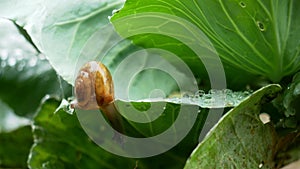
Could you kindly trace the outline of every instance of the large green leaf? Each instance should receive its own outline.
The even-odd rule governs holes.
[[[35,112],[44,96],[49,95],[55,96],[60,98],[66,96],[63,94],[70,95],[71,89],[69,85],[63,81],[61,79],[52,68],[48,62],[48,61],[43,58],[43,55],[38,54],[28,41],[26,41],[23,36],[19,34],[18,30],[12,22],[1,19],[0,22],[0,62],[1,66],[0,73],[0,99],[13,109],[14,112],[19,115],[31,115]]]
[[[29,126],[23,126],[25,127],[21,127],[16,130],[9,132],[4,132],[0,133],[0,168],[22,168],[26,169],[27,167],[27,160],[31,145],[32,145],[33,141],[32,133],[31,131],[31,127]]]
[[[26,118],[17,116],[11,108],[1,101],[0,102],[0,158],[0,168],[27,168],[27,159],[29,152],[31,146],[33,142],[33,138],[30,125],[30,120]]]
[[[280,161],[279,165],[283,166],[291,163],[298,160],[298,165],[296,166],[299,166],[300,154],[300,140],[299,133],[298,131],[298,135],[293,135],[292,141],[294,142],[286,148],[281,152],[277,154],[276,159],[276,160]]]
[[[269,85],[257,91],[252,95],[246,99],[236,107],[231,110],[224,116],[222,118],[209,134],[197,147],[192,154],[185,167],[190,169],[203,168],[273,168],[275,163],[273,161],[278,147],[276,147],[278,137],[276,134],[274,126],[271,123],[263,124],[259,117],[260,112],[262,105],[275,97],[281,89],[279,85]]]
[[[145,19],[142,14],[147,15],[147,12],[156,12],[149,15],[162,19],[164,16],[160,13],[169,14],[184,19],[196,25],[210,40],[213,44],[222,60],[225,65],[225,69],[231,69],[231,67],[246,71],[255,75],[262,75],[270,79],[274,82],[278,82],[284,76],[293,74],[300,69],[299,59],[300,53],[300,42],[299,38],[300,24],[299,20],[300,12],[300,2],[296,0],[285,0],[287,1],[273,0],[262,1],[260,0],[246,0],[242,1],[232,0],[228,1],[216,0],[187,1],[171,0],[163,1],[151,0],[147,1],[139,0],[128,0],[120,11],[114,15],[112,21],[114,22],[123,17],[133,15],[131,20],[127,20],[126,25],[127,32],[137,32],[146,29],[152,28],[158,30],[156,35],[150,34],[139,35],[132,38],[136,44],[147,47],[154,47],[166,49],[173,51],[195,69],[199,70],[199,64],[193,59],[191,51],[187,49],[182,44],[162,35],[162,31],[169,31],[163,29],[167,25],[177,21],[161,22],[153,22],[153,20]],[[119,25],[116,22],[115,26],[122,36],[120,29],[124,29],[124,25]],[[179,34],[181,28],[177,27]],[[237,73],[230,76],[237,76]],[[245,78],[239,80],[243,82]]]
[[[30,124],[30,120],[28,118],[17,116],[11,108],[7,105],[1,101],[0,102],[0,108],[1,106],[0,113],[0,133],[3,132],[9,132],[11,131]]]
[[[285,114],[287,117],[292,116],[293,116],[298,120],[296,121],[300,121],[300,109],[299,105],[300,97],[300,72],[294,75],[292,83],[289,86],[285,92],[283,100],[283,105],[286,110]]]
[[[82,0],[70,1],[66,1],[62,2],[58,0],[54,1],[37,1],[39,0],[32,1],[28,0],[22,1],[13,0],[13,1],[8,0],[0,1],[0,17],[8,18],[15,21],[18,24],[27,30],[33,41],[37,46],[46,56],[49,60],[51,64],[58,73],[61,76],[70,83],[73,83],[77,62],[82,60],[84,62],[92,60],[97,57],[93,55],[86,55],[86,58],[79,58],[82,49],[89,38],[97,31],[108,23],[108,18],[112,13],[113,10],[119,8],[123,5],[123,0],[114,1],[116,0],[100,0],[86,1]],[[100,47],[96,45],[91,47],[91,50]]]
[[[34,139],[34,145],[31,150],[29,161],[30,168],[112,168],[133,168],[136,166],[147,169],[150,168],[182,168],[188,156],[196,145],[198,141],[198,135],[201,130],[208,111],[206,110],[201,111],[196,119],[197,121],[192,129],[184,139],[176,146],[167,152],[153,157],[138,159],[121,157],[110,153],[101,148],[90,139],[82,128],[82,118],[91,120],[92,114],[83,114],[80,111],[73,115],[69,114],[63,110],[56,110],[59,104],[56,100],[50,99],[44,103],[41,109],[34,119],[33,127]],[[134,126],[124,120],[125,129],[131,127],[132,130],[125,130],[129,134],[143,133],[141,135],[149,135],[149,130],[145,129],[136,130]],[[166,110],[168,112],[161,116],[162,120],[166,119],[174,113],[179,110],[180,105],[173,104],[169,104]],[[145,108],[150,103],[136,103],[136,106],[139,110]],[[151,126],[152,129],[157,130],[166,125],[165,124],[160,123],[156,126]],[[120,102],[119,104],[126,105],[130,103]],[[81,119],[79,124],[78,119]],[[100,136],[104,139],[105,136]]]
[[[92,142],[81,127],[75,115],[71,115],[62,110],[56,111],[57,107],[59,106],[59,102],[53,100],[49,100],[44,103],[40,111],[34,119],[33,127],[33,131],[35,139],[35,143],[31,151],[29,161],[29,167],[34,169],[39,168],[99,168],[116,168],[116,166],[122,166],[126,168],[133,168],[135,165],[135,160],[132,160],[113,155],[105,151]]]

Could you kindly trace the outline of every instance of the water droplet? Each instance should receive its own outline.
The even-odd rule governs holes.
[[[40,60],[45,60],[46,58],[44,54],[39,54],[38,57]]]
[[[7,66],[5,65],[7,65],[5,61],[3,61],[1,63],[1,67],[3,68]]]
[[[210,94],[214,94],[218,92],[216,89],[211,89],[211,91],[210,89],[208,93]]]
[[[8,65],[12,67],[15,66],[16,62],[16,59],[14,57],[10,57],[8,60]]]
[[[21,72],[23,70],[24,66],[23,67],[20,63],[17,67],[17,71]]]
[[[232,90],[228,89],[221,89],[223,90],[215,89],[211,89],[206,95],[205,92],[201,90],[197,91],[194,95],[191,95],[187,93],[183,93],[180,95],[176,95],[176,97],[173,96],[166,99],[162,99],[165,101],[178,104],[182,104],[183,103],[188,104],[197,105],[204,108],[217,108],[232,107],[236,106],[252,93],[252,91],[234,92]]]
[[[246,6],[246,4],[242,1],[238,4],[243,8],[247,7]]]
[[[117,9],[114,9],[112,12],[113,15],[119,12],[121,10]]]
[[[201,90],[197,90],[199,91],[195,92],[195,96],[199,96],[200,97],[204,95],[205,93],[205,91]]]
[[[1,50],[0,53],[1,60],[6,60],[8,57],[8,51],[4,49],[5,50]]]
[[[203,99],[208,100],[209,100],[213,97],[209,94],[205,94],[204,96],[203,94]]]
[[[21,61],[17,66],[17,71],[22,71],[23,70],[25,66],[25,62],[23,62]]]
[[[183,93],[182,97],[185,98],[189,98],[191,96],[187,93]]]
[[[37,58],[36,57],[32,57],[29,61],[29,66],[32,67],[36,66],[37,62]]]
[[[15,49],[14,51],[14,55],[15,57],[18,61],[24,59],[22,50],[20,49]]]
[[[265,26],[262,22],[258,21],[256,22],[258,27],[261,32],[262,30],[262,32],[266,30]]]

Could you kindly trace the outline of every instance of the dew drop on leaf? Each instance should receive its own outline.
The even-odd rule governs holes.
[[[200,97],[204,95],[206,93],[202,90],[199,90],[194,94]]]
[[[189,98],[191,96],[187,93],[185,93],[181,96],[184,98]]]
[[[18,62],[19,61],[21,60],[24,59],[22,49],[15,49],[14,51],[14,55]]]
[[[1,60],[6,60],[8,57],[8,51],[4,49],[5,50],[1,50],[0,53]]]
[[[261,32],[262,30],[262,32],[266,30],[265,26],[262,22],[258,21],[256,22],[258,27]]]
[[[2,61],[1,64],[2,69],[3,68],[6,67],[6,62]]]
[[[46,60],[46,58],[44,54],[38,54],[39,61],[40,60]]]
[[[34,57],[30,59],[28,64],[29,64],[30,67],[32,67],[36,66],[37,62],[37,58]]]
[[[252,91],[233,92],[232,90],[228,89],[216,90],[218,89],[213,89],[206,93],[202,90],[197,91],[194,95],[190,95],[186,93],[184,93],[180,96],[175,97],[173,96],[162,100],[169,102],[179,104],[188,104],[197,105],[203,108],[215,108],[230,107],[234,107],[236,106],[252,93]]]
[[[8,65],[12,67],[14,67],[16,63],[16,59],[14,57],[10,57],[8,60]]]
[[[20,71],[22,71],[23,70],[25,66],[25,62],[24,61],[20,61],[20,62],[17,66],[17,70]]]
[[[246,6],[246,4],[242,1],[238,4],[243,8],[247,7]]]

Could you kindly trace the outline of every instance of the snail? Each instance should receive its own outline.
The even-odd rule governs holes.
[[[86,110],[104,109],[108,105],[112,103],[114,99],[114,92],[112,78],[110,73],[106,67],[100,62],[92,61],[87,63],[80,69],[75,81],[74,90],[75,96],[77,100],[71,105],[75,108]]]
[[[122,128],[120,116],[114,104],[114,89],[112,77],[109,71],[105,65],[100,62],[90,61],[83,66],[79,71],[77,76],[75,80],[74,88],[74,92],[76,99],[71,103],[71,107],[74,108],[84,110],[101,110],[110,122],[113,127],[117,130],[121,132]]]

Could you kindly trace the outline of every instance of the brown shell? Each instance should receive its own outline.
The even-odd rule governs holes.
[[[75,95],[77,102],[72,107],[88,110],[98,109],[102,107],[102,108],[106,106],[114,100],[114,94],[113,83],[111,75],[108,69],[100,62],[92,61],[87,63],[80,69],[77,77],[75,81]]]

